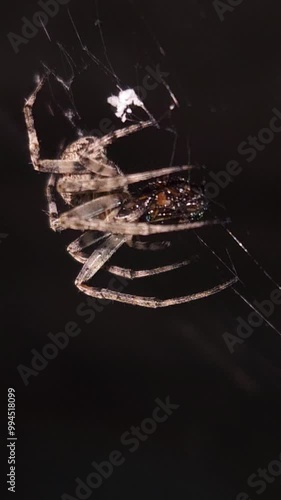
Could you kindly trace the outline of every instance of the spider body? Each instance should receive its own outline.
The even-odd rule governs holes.
[[[111,273],[130,279],[146,277],[174,270],[190,263],[190,259],[156,268],[138,271],[109,265],[108,260],[125,243],[138,249],[159,250],[166,247],[166,242],[154,243],[139,241],[136,237],[197,228],[221,222],[216,220],[204,220],[207,204],[202,189],[192,184],[182,175],[193,168],[191,165],[163,168],[135,174],[124,175],[118,167],[107,158],[106,148],[116,140],[154,125],[151,121],[142,122],[110,133],[100,138],[89,136],[83,137],[68,145],[60,157],[55,159],[41,159],[39,142],[36,131],[33,115],[33,108],[37,95],[45,82],[43,77],[25,104],[24,112],[29,141],[30,155],[34,169],[50,174],[46,190],[49,212],[50,227],[56,231],[71,229],[83,232],[67,249],[71,256],[84,265],[74,282],[79,290],[91,296],[152,308],[169,306],[203,298],[223,290],[236,282],[238,278],[233,278],[210,289],[180,297],[162,299],[132,295],[106,288],[96,288],[86,284],[102,267]],[[65,203],[67,210],[60,214],[57,201],[59,195]],[[84,249],[92,249],[91,255],[85,254]]]

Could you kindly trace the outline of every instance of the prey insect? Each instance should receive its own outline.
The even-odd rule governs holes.
[[[68,145],[58,159],[41,159],[39,142],[34,122],[33,109],[37,96],[45,81],[43,77],[25,103],[24,113],[28,135],[31,160],[35,170],[50,174],[46,189],[50,227],[56,231],[70,229],[83,232],[67,249],[73,258],[84,265],[74,282],[79,290],[92,297],[111,300],[151,308],[163,307],[192,301],[212,295],[231,286],[237,281],[236,277],[203,291],[183,296],[165,299],[127,294],[119,291],[91,286],[87,283],[99,270],[105,269],[111,273],[131,280],[167,272],[190,264],[190,259],[157,268],[136,271],[131,269],[110,265],[109,261],[113,254],[125,244],[138,249],[159,250],[166,247],[166,242],[152,243],[141,241],[137,237],[199,228],[220,222],[216,220],[203,220],[206,202],[202,189],[193,186],[183,175],[194,167],[190,165],[169,167],[140,173],[125,175],[107,156],[106,148],[116,140],[154,125],[153,121],[144,121],[110,133],[100,138],[89,136],[82,137]],[[59,196],[68,208],[65,212],[59,214],[58,204]],[[94,247],[89,257],[84,251]],[[136,187],[135,192],[130,189]]]

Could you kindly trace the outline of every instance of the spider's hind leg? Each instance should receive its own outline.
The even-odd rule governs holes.
[[[237,282],[237,278],[233,278],[233,279],[218,285],[210,289],[184,296],[167,299],[159,299],[155,297],[147,297],[128,294],[103,288],[97,288],[91,287],[82,283],[80,284],[79,289],[86,294],[95,298],[112,300],[142,307],[154,308],[165,307],[181,304],[201,299],[213,295],[226,289],[232,286]]]

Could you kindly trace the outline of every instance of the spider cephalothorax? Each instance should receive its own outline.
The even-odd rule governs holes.
[[[33,116],[33,107],[36,97],[44,82],[44,77],[24,105],[24,112],[28,134],[31,159],[35,170],[50,173],[46,191],[49,211],[50,226],[54,230],[72,229],[82,231],[82,235],[67,247],[68,252],[84,266],[75,280],[78,289],[93,297],[104,298],[146,307],[160,307],[187,302],[214,294],[232,285],[237,279],[235,278],[204,291],[170,299],[160,299],[127,294],[105,288],[101,289],[92,287],[86,284],[99,270],[105,267],[111,273],[131,279],[163,273],[190,264],[188,260],[152,269],[136,271],[107,264],[112,255],[124,244],[143,249],[159,249],[163,246],[138,241],[135,237],[199,228],[220,221],[203,219],[207,204],[202,189],[193,185],[184,177],[184,173],[194,168],[190,165],[164,168],[135,174],[124,175],[118,167],[107,158],[106,148],[116,140],[154,125],[152,121],[141,122],[108,134],[100,138],[89,136],[81,138],[67,146],[59,158],[50,160],[40,158],[40,149]],[[60,215],[57,200],[59,194],[66,205],[66,210]],[[84,249],[93,247],[90,256],[83,253]]]

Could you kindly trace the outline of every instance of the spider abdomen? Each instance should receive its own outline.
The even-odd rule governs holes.
[[[139,207],[143,207],[143,215],[141,220],[151,223],[164,223],[172,220],[176,223],[188,220],[192,221],[199,220],[203,217],[208,205],[202,189],[189,183],[185,178],[168,178],[162,180],[154,181],[149,183],[144,187],[139,189],[139,192],[132,194],[130,200],[123,204],[121,212],[124,214]]]

